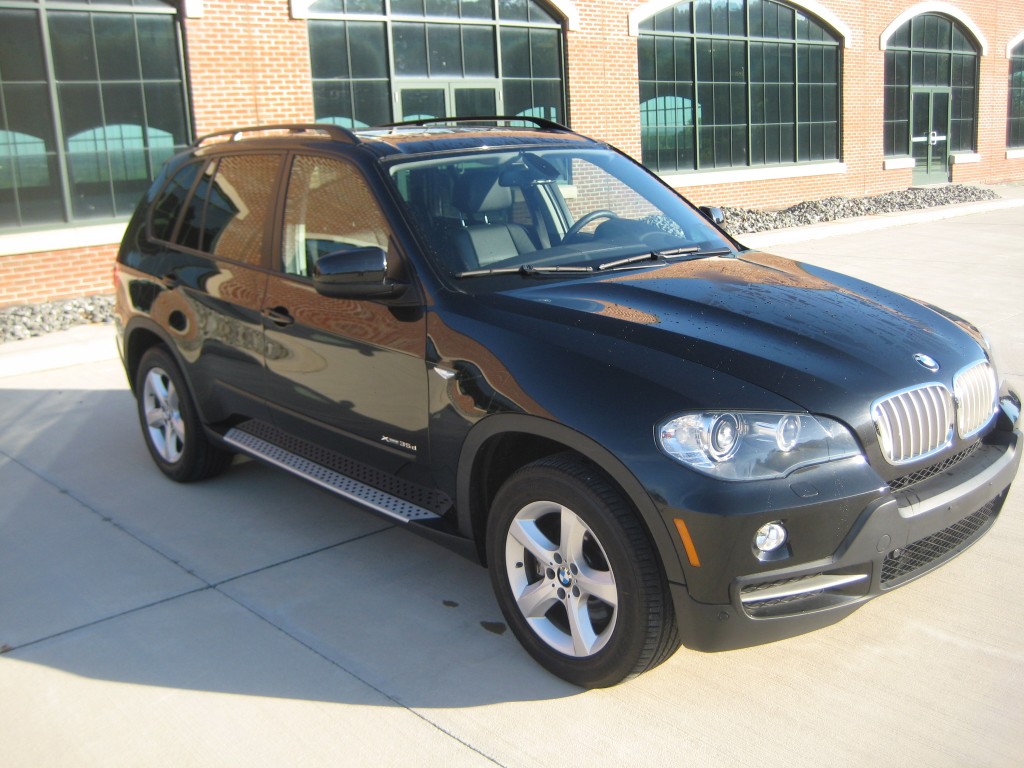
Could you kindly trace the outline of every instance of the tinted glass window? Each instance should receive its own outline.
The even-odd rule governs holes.
[[[692,170],[838,159],[840,150],[839,65],[839,38],[820,22],[791,7],[773,0],[698,0],[680,3],[642,22],[638,48],[643,161],[658,170]]]
[[[280,156],[251,154],[226,157],[207,167],[183,215],[178,241],[182,246],[208,252],[220,257],[255,265],[261,264],[266,230],[281,160]]]
[[[279,156],[239,155],[222,159],[210,188],[203,228],[202,248],[217,256],[252,264],[261,263],[266,228],[281,160]]]
[[[388,247],[389,231],[388,224],[362,174],[347,162],[321,157],[299,157],[294,160],[289,179],[281,253],[281,269],[286,273],[298,276],[309,276],[318,258],[332,252],[371,246]]]
[[[562,24],[536,0],[393,0],[384,8],[380,2],[355,4],[352,0],[320,0],[310,7],[309,35],[316,120],[352,127],[365,127],[417,115],[465,115],[489,112],[564,120]],[[404,109],[410,88],[422,88],[414,81],[429,78],[444,103],[424,111]],[[489,95],[468,98],[463,83],[467,79],[478,92],[489,88]]]
[[[1008,147],[1024,147],[1024,41],[1013,48],[1011,52],[1008,124]]]
[[[180,168],[169,181],[161,192],[152,209],[151,221],[152,235],[155,239],[168,241],[172,239],[175,227],[185,201],[201,165],[197,163],[193,163]]]
[[[24,0],[15,4],[2,2],[0,10],[0,228],[129,215],[165,160],[188,144],[190,134],[175,4],[158,0],[117,0],[40,3]]]
[[[948,90],[950,98],[950,151],[971,151],[974,147],[978,56],[973,44],[956,21],[936,14],[923,14],[909,20],[890,37],[885,55],[884,108],[884,151],[887,156],[901,156],[911,154],[911,111],[912,89]]]

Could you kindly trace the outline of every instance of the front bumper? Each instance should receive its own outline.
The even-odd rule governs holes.
[[[902,490],[884,492],[865,505],[836,549],[826,557],[793,563],[794,557],[778,562],[778,568],[762,568],[729,578],[728,602],[706,602],[695,599],[692,589],[679,583],[670,585],[683,643],[690,648],[708,651],[726,650],[760,644],[800,634],[835,623],[870,599],[913,580],[958,555],[985,534],[999,514],[1020,462],[1021,432],[1017,430],[993,432],[974,452],[951,466]],[[776,510],[774,514],[785,521],[787,510]]]

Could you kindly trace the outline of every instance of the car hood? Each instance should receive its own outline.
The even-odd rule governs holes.
[[[832,415],[863,427],[874,398],[921,383],[940,381],[950,387],[954,373],[985,356],[978,332],[967,323],[926,304],[843,275],[761,252],[747,252],[736,258],[711,258],[637,270],[610,272],[606,277],[533,284],[491,296],[495,306],[518,318],[521,330],[535,320],[547,320],[576,331],[562,336],[573,354],[600,355],[610,337],[620,340],[615,349],[632,349],[617,364],[654,381],[658,372],[643,369],[644,350],[655,350],[723,373],[773,393],[810,412]],[[928,355],[940,364],[934,373],[915,360],[915,354]],[[728,408],[730,403],[706,403],[705,408]]]

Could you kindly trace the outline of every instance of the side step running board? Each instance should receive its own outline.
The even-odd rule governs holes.
[[[346,464],[356,465],[350,460],[337,456],[335,461],[315,461],[292,450],[295,446],[285,447],[271,440],[279,435],[289,437],[272,426],[248,422],[228,431],[223,438],[227,444],[242,452],[253,456],[292,473],[342,497],[403,523],[417,522],[421,523],[440,519],[440,515],[430,509],[356,479],[340,470],[346,469]],[[443,505],[447,497],[437,498],[432,506]],[[365,472],[370,471],[363,465],[357,465]],[[392,484],[402,482],[395,478],[391,478]],[[338,464],[337,469],[324,464]],[[295,437],[288,442],[296,443]]]

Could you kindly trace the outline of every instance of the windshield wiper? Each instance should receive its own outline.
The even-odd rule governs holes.
[[[527,264],[516,267],[507,267],[487,269],[471,270],[457,273],[453,276],[457,279],[497,275],[518,274],[524,276],[541,275],[557,273],[586,273],[593,272],[595,268],[588,266],[535,266]]]
[[[671,259],[675,260],[679,257],[684,256],[693,259],[715,256],[729,255],[733,253],[731,249],[723,248],[703,250],[695,246],[690,246],[671,249],[658,250],[601,264],[597,267],[597,271],[602,271],[647,261],[655,261]]]

